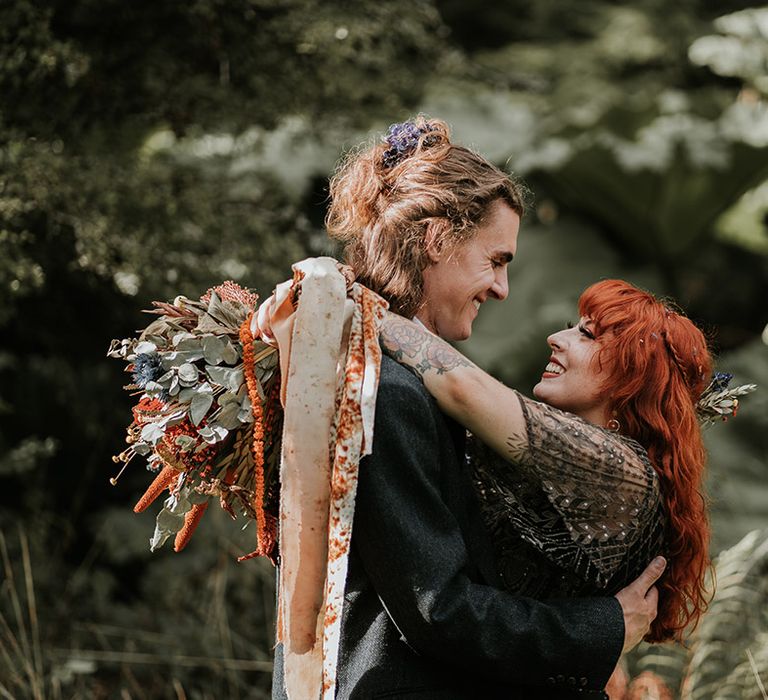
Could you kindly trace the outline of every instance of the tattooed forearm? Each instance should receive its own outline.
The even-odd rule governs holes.
[[[520,432],[520,433],[509,435],[506,440],[507,454],[505,456],[514,462],[518,462],[528,455],[529,447],[527,433]]]
[[[475,365],[444,341],[433,335],[417,324],[409,320],[388,312],[382,326],[381,341],[385,353],[402,364],[412,368],[421,378],[432,369],[438,374],[443,374],[459,367],[473,367]]]

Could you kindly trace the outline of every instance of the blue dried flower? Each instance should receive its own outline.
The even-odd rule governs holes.
[[[435,130],[432,126],[426,125],[422,127],[417,126],[414,122],[407,121],[399,124],[392,124],[389,129],[385,140],[390,148],[383,155],[383,161],[384,167],[389,168],[394,166],[413,153],[419,144],[419,140],[423,134],[428,133]]]
[[[710,385],[713,391],[717,392],[722,391],[728,388],[729,384],[733,377],[733,374],[725,372],[715,372]]]
[[[133,382],[140,388],[145,388],[148,383],[157,379],[162,373],[161,358],[156,352],[138,354],[134,362],[134,368],[132,374]]]

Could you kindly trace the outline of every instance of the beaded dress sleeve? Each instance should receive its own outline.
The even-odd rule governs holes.
[[[486,526],[491,532],[500,573],[506,587],[516,594],[547,597],[614,593],[633,580],[656,554],[663,553],[664,516],[658,479],[644,449],[635,441],[518,394],[527,426],[525,439],[510,447],[510,459],[499,457],[477,439],[470,439],[468,452]]]

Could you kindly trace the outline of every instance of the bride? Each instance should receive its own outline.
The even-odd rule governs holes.
[[[495,380],[422,325],[388,312],[380,335],[385,352],[418,374],[443,411],[468,428],[474,437],[468,450],[486,523],[491,533],[502,578],[509,592],[539,598],[613,594],[638,575],[654,556],[662,553],[669,561],[659,586],[659,611],[647,639],[652,642],[681,637],[707,607],[704,577],[709,564],[707,512],[701,490],[705,453],[695,406],[709,383],[711,360],[702,332],[689,320],[644,291],[620,280],[606,280],[590,286],[580,297],[578,324],[548,336],[551,355],[534,390],[538,403]]]

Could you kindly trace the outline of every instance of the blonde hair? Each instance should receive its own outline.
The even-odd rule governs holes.
[[[415,315],[423,297],[423,271],[428,266],[427,243],[428,228],[431,242],[439,249],[450,249],[471,240],[493,204],[500,199],[522,217],[524,211],[526,191],[520,183],[481,156],[464,147],[451,143],[449,128],[445,122],[419,115],[412,123],[421,131],[413,152],[405,154],[392,165],[387,164],[385,157],[390,145],[385,141],[352,153],[341,162],[330,183],[331,202],[326,220],[329,236],[345,244],[345,260],[354,270],[359,281],[383,296],[389,303],[392,311],[408,317]]]

